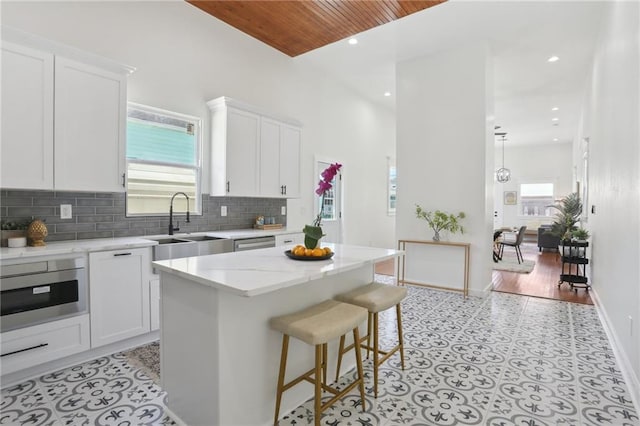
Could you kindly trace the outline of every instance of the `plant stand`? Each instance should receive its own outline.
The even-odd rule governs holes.
[[[561,243],[561,250],[562,268],[558,288],[566,281],[576,293],[578,288],[583,288],[588,292],[590,287],[586,273],[586,265],[590,262],[586,255],[586,251],[589,244],[588,242],[562,240]]]

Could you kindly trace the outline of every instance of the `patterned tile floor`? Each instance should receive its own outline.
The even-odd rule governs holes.
[[[405,371],[400,370],[399,355],[395,355],[380,368],[379,398],[373,399],[371,364],[365,360],[365,373],[368,379],[366,408],[364,413],[356,390],[325,412],[322,423],[326,425],[528,425],[640,425],[640,421],[594,307],[494,292],[485,299],[469,297],[466,301],[458,294],[410,286],[408,296],[403,303],[403,324],[405,336]],[[155,425],[176,424],[163,412],[165,393],[140,371],[127,363],[120,353],[37,378],[2,390],[0,425]],[[313,403],[311,399],[284,417],[280,425],[313,425]],[[389,347],[395,343],[395,310],[381,314],[381,343]],[[349,371],[341,381],[346,384],[355,374]],[[392,277],[377,276],[382,281]]]

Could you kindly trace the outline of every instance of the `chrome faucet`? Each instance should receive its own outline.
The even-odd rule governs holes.
[[[169,223],[168,234],[173,236],[174,231],[178,231],[181,229],[178,227],[173,227],[173,204],[174,198],[178,195],[182,195],[187,199],[186,223],[190,223],[189,204],[189,197],[183,192],[177,192],[171,197],[169,216]],[[179,222],[176,223],[179,225]]]

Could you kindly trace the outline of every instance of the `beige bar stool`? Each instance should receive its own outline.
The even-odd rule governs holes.
[[[371,349],[373,350],[374,384],[374,394],[377,399],[378,392],[378,366],[385,361],[398,350],[400,351],[402,369],[404,370],[404,356],[400,302],[404,299],[407,293],[406,287],[391,286],[374,282],[345,293],[335,296],[336,300],[366,308],[368,313],[367,335],[361,338],[361,342],[366,340],[367,358]],[[379,350],[378,313],[388,309],[395,305],[396,309],[398,336],[398,345],[388,351]],[[354,344],[344,348],[345,336],[341,336],[339,348],[336,381],[339,374],[343,354],[352,349]],[[370,344],[371,329],[373,325],[373,348]]]
[[[341,391],[326,385],[327,342],[344,335],[352,330],[354,341],[360,342],[358,327],[367,317],[367,310],[361,307],[332,300],[328,300],[295,313],[270,319],[270,326],[274,329],[283,333],[282,349],[277,389],[274,425],[278,425],[279,410],[283,392],[304,380],[314,384],[315,388],[314,399],[314,409],[315,425],[320,426],[321,413],[356,386],[359,385],[363,409],[365,409],[364,380],[360,349],[360,345],[355,345],[358,379]],[[310,345],[315,346],[315,367],[286,384],[284,383],[289,339],[290,335]],[[324,404],[320,401],[323,389],[332,393],[335,396]]]

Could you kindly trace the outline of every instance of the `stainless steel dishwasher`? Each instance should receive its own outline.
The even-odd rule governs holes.
[[[270,236],[268,237],[259,237],[255,238],[235,239],[234,242],[234,251],[242,251],[258,249],[265,248],[275,247],[275,236]]]

